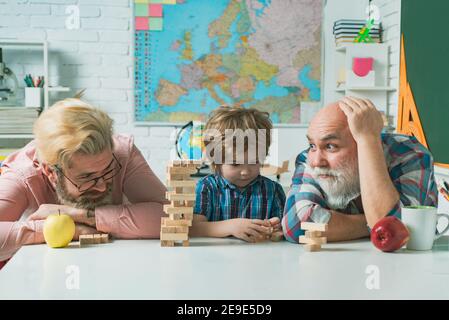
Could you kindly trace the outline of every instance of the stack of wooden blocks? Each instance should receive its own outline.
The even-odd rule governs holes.
[[[161,246],[166,247],[171,247],[175,246],[175,241],[182,241],[182,246],[189,246],[189,228],[192,224],[193,216],[193,210],[195,199],[195,189],[196,181],[191,178],[191,175],[197,172],[197,167],[203,163],[199,160],[174,160],[167,166],[167,185],[171,190],[166,193],[166,197],[171,203],[164,206],[164,211],[169,217],[162,218],[161,223],[161,232],[160,234]]]
[[[305,250],[312,252],[321,250],[321,245],[326,244],[327,242],[327,238],[322,236],[322,232],[326,232],[328,229],[328,225],[319,223],[301,222],[300,228],[305,231],[305,235],[299,237],[299,243],[304,244]]]

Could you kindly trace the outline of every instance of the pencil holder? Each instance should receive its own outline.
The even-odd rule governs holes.
[[[43,103],[43,88],[35,87],[26,87],[25,90],[25,106],[28,107],[42,107]]]

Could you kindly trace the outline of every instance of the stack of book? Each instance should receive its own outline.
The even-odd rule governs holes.
[[[367,20],[357,20],[341,19],[334,22],[333,31],[335,38],[335,42],[337,47],[350,43],[353,43],[358,36],[361,29],[367,24]],[[382,28],[380,23],[376,23],[378,24],[374,24],[369,33],[370,36],[374,43],[382,43],[381,32],[382,34]]]
[[[32,132],[34,122],[38,118],[41,108],[31,107],[0,107],[0,134],[31,134]]]

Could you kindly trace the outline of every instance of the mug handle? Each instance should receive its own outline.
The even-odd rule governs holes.
[[[447,219],[448,220],[448,224],[444,230],[442,232],[437,233],[434,239],[435,240],[439,239],[448,229],[449,231],[449,215],[447,214],[437,214],[437,227],[438,225],[439,218],[443,217]],[[436,231],[438,232],[438,230]]]

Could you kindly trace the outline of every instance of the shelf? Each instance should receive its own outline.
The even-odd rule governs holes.
[[[338,92],[351,91],[396,91],[396,88],[383,86],[379,86],[381,87],[343,87],[337,88],[334,90]]]
[[[72,89],[68,87],[48,87],[48,91],[51,92],[68,92]]]
[[[11,39],[0,39],[1,43],[1,45],[36,45],[45,46],[47,42],[43,41],[26,41]]]
[[[30,133],[31,134],[0,134],[0,139],[21,139],[19,138],[28,139],[34,139],[34,135]]]
[[[384,43],[347,43],[349,44],[342,45],[335,48],[336,51],[341,52],[346,52],[347,48],[350,46],[364,46],[375,45],[379,46],[384,45],[388,45]]]

